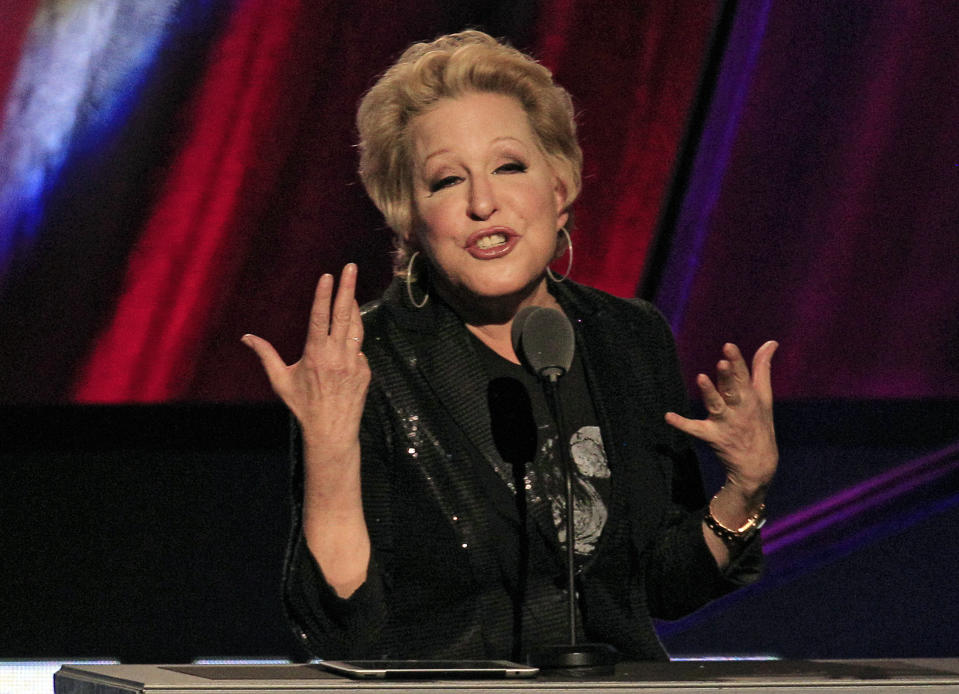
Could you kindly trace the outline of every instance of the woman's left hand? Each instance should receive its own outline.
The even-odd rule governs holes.
[[[687,419],[671,411],[665,415],[667,423],[708,443],[726,467],[727,483],[737,488],[744,498],[762,497],[776,470],[778,462],[778,450],[775,437],[772,409],[771,359],[778,346],[776,341],[768,341],[757,350],[753,358],[751,373],[738,347],[730,342],[723,346],[723,358],[717,364],[716,386],[706,374],[698,374],[696,382],[702,393],[708,416],[702,420]]]

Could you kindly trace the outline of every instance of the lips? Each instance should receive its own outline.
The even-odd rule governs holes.
[[[488,260],[498,258],[510,253],[520,238],[517,233],[507,227],[494,227],[474,232],[467,240],[466,249],[475,259]]]

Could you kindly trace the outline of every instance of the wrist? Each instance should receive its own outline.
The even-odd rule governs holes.
[[[752,490],[746,490],[727,481],[716,493],[709,502],[706,510],[722,527],[736,529],[742,526],[758,512],[765,510],[766,487],[762,487]]]
[[[742,504],[746,508],[753,509],[764,503],[771,480],[745,480],[738,476],[727,474],[726,480],[717,495]]]
[[[359,442],[349,444],[325,445],[321,443],[313,443],[303,440],[303,455],[304,495],[313,498],[335,498],[360,487],[361,463],[361,454]]]
[[[703,522],[707,528],[731,549],[742,546],[751,540],[760,530],[766,522],[766,514],[765,505],[761,500],[758,504],[749,506],[736,502],[728,494],[724,496],[722,488],[710,501],[705,510]]]

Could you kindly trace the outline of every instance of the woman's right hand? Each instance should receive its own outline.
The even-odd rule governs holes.
[[[351,263],[344,267],[335,299],[331,300],[333,293],[333,276],[325,273],[320,279],[316,289],[305,346],[300,361],[287,366],[269,342],[253,335],[246,335],[241,339],[259,356],[273,388],[298,420],[302,432],[304,468],[303,532],[307,545],[332,589],[343,598],[349,597],[366,579],[371,552],[370,540],[363,513],[361,492],[359,428],[370,378],[369,365],[361,351],[363,328],[358,305],[354,297],[358,267]]]
[[[244,335],[242,341],[258,355],[273,389],[295,416],[301,427],[305,448],[319,448],[325,452],[324,457],[336,458],[358,444],[359,428],[370,377],[370,369],[362,352],[363,328],[358,305],[354,297],[358,267],[351,262],[343,268],[335,298],[332,302],[334,278],[328,272],[320,278],[316,288],[305,345],[301,358],[295,364],[287,365],[268,341],[250,334]]]

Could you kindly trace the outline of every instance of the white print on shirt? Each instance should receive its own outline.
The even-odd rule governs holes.
[[[600,538],[608,516],[608,509],[590,479],[609,479],[610,473],[600,430],[598,426],[584,426],[571,435],[569,443],[571,455],[579,474],[574,478],[574,524],[575,552],[580,555],[586,555],[592,552]],[[560,542],[564,544],[566,540],[564,513],[565,496],[557,497],[551,495],[553,519],[557,529]]]

